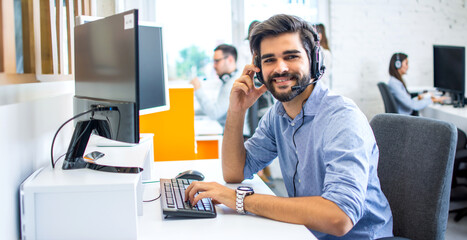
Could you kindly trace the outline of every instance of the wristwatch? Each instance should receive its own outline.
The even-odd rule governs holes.
[[[253,188],[252,188],[248,186],[239,186],[236,190],[236,211],[240,214],[244,214],[246,213],[244,209],[244,198],[247,196],[254,194]]]

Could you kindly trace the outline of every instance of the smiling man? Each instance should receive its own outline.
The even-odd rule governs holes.
[[[244,186],[234,190],[217,183],[194,182],[187,190],[186,195],[193,204],[205,197],[210,197],[216,202],[224,204],[240,213],[248,212],[281,221],[305,225],[320,239],[371,239],[392,236],[392,216],[388,202],[381,190],[377,174],[378,150],[372,131],[365,116],[351,100],[331,93],[327,88],[318,81],[324,69],[319,58],[319,39],[313,28],[304,21],[296,17],[287,15],[276,15],[258,25],[250,37],[250,47],[255,56],[255,65],[246,65],[241,77],[235,81],[231,92],[223,143],[222,154],[223,177],[226,182],[238,182],[252,178],[254,173],[268,165],[274,158],[278,157],[289,198],[258,194],[254,194],[254,190]],[[279,101],[263,116],[253,137],[244,143],[242,136],[243,120],[247,109],[268,89]],[[252,80],[255,72],[264,85],[256,89]],[[194,198],[195,192],[200,192],[198,196]]]

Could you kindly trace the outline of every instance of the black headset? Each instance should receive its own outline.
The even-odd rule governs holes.
[[[321,78],[324,73],[325,69],[324,63],[323,62],[322,53],[319,41],[319,37],[317,33],[311,27],[309,28],[305,28],[310,31],[314,39],[315,45],[311,53],[310,60],[310,70],[311,78],[316,80],[306,85],[307,86],[314,83]],[[262,74],[261,60],[259,55],[256,55],[256,56],[254,60],[254,65],[260,69],[260,71],[256,73],[256,74],[258,81],[264,84],[264,80]]]
[[[235,74],[236,74],[237,70],[236,68],[232,73],[225,73],[220,76],[219,77],[220,80],[224,83],[228,82]]]
[[[400,59],[399,53],[396,53],[396,59],[394,64],[396,69],[400,69],[402,66],[402,61]]]

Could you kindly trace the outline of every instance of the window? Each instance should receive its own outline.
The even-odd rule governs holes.
[[[318,0],[204,0],[200,1],[186,0],[162,0],[158,1],[142,0],[133,1],[127,0],[118,0],[115,6],[116,12],[120,12],[135,8],[140,9],[140,21],[152,21],[164,27],[165,43],[167,55],[167,63],[169,80],[182,79],[187,80],[197,76],[216,77],[212,65],[212,57],[214,48],[218,45],[224,43],[235,45],[239,51],[239,57],[245,49],[241,49],[245,39],[250,22],[254,20],[265,20],[274,14],[283,13],[295,15],[315,24],[318,18],[317,5]],[[101,7],[97,4],[97,13]],[[233,29],[234,25],[239,29]]]

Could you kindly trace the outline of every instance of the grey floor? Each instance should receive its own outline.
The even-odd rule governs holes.
[[[454,219],[455,213],[450,213],[449,216],[445,238],[447,240],[463,240],[467,239],[467,217],[465,217],[458,222],[455,222]],[[282,179],[272,179],[268,184],[273,192],[278,196],[288,196]],[[450,209],[458,209],[463,207],[467,207],[467,200],[462,202],[451,202]]]

